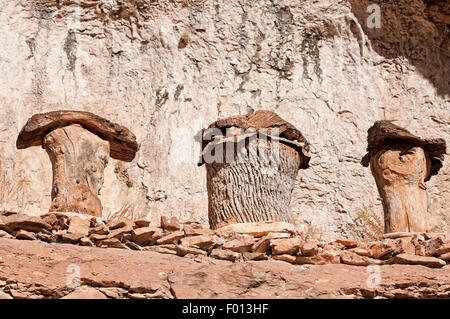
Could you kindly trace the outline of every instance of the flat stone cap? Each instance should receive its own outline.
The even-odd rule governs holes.
[[[28,121],[22,129],[17,139],[16,146],[19,149],[24,149],[33,146],[39,146],[43,144],[44,137],[52,131],[58,128],[74,124],[78,124],[105,140],[109,141],[110,145],[110,156],[116,159],[128,162],[133,160],[138,149],[138,145],[135,135],[126,128],[118,124],[112,122],[94,114],[87,112],[67,110],[58,111],[33,115]]]
[[[367,154],[362,158],[361,163],[363,166],[368,167],[372,156],[384,146],[396,144],[407,144],[413,146],[420,146],[426,153],[431,161],[431,171],[426,180],[428,180],[432,175],[436,175],[443,165],[444,158],[444,154],[446,154],[446,144],[445,140],[441,138],[433,139],[423,139],[410,133],[409,131],[392,123],[392,121],[384,120],[376,121],[372,127],[368,129],[368,133],[367,142],[368,140]]]
[[[257,132],[262,129],[277,129],[280,142],[287,144],[297,150],[305,158],[302,162],[300,169],[305,169],[309,167],[310,155],[310,144],[298,129],[297,129],[290,123],[284,120],[274,112],[265,110],[259,110],[254,113],[243,115],[229,117],[224,119],[220,119],[212,123],[204,132],[210,129],[219,128],[225,137],[227,128],[236,127],[246,130],[253,129]],[[202,140],[202,152],[210,142],[209,140]],[[199,165],[203,165],[203,156],[199,164]],[[270,130],[265,133],[270,136]]]

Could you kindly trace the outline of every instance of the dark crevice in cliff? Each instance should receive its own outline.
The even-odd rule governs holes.
[[[405,58],[426,78],[433,84],[439,95],[450,95],[450,83],[448,75],[450,71],[450,3],[446,0],[412,0],[385,1],[379,0],[373,1],[349,0],[352,10],[372,44],[373,49],[379,54],[387,59]],[[367,19],[375,13],[367,7],[374,4],[378,5],[380,9],[380,28],[368,26]]]

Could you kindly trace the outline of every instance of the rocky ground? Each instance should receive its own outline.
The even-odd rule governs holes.
[[[150,227],[147,220],[131,220],[124,218],[106,221],[88,215],[51,213],[39,217],[4,211],[0,217],[0,297],[7,298],[258,298],[450,298],[450,243],[443,234],[419,233],[402,233],[386,234],[377,241],[365,242],[342,238],[332,242],[309,241],[304,233],[299,233],[291,224],[281,222],[265,223],[229,223],[215,230],[201,228],[195,224],[180,225],[176,219],[162,218],[160,227]]]
[[[450,265],[437,269],[416,265],[380,265],[380,280],[378,288],[368,288],[371,274],[367,267],[344,265],[294,265],[281,261],[251,261],[235,263],[222,260],[211,260],[207,262],[197,262],[188,258],[148,251],[135,251],[119,249],[105,249],[94,247],[83,247],[66,244],[50,244],[38,241],[21,241],[13,239],[0,239],[0,298],[7,298],[258,298],[450,298]],[[67,270],[77,264],[80,268],[81,288],[69,288],[66,284],[72,273]]]

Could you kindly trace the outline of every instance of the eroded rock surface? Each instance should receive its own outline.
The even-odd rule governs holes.
[[[5,209],[37,214],[48,211],[51,195],[52,172],[45,150],[16,150],[13,139],[32,115],[66,108],[92,112],[127,127],[136,134],[142,149],[131,163],[124,163],[112,159],[105,171],[104,188],[101,195],[105,216],[129,204],[138,217],[148,217],[154,226],[159,225],[160,215],[177,216],[181,222],[195,221],[207,226],[207,194],[205,169],[196,167],[200,145],[194,138],[200,129],[219,119],[263,109],[274,111],[300,130],[311,144],[310,169],[302,171],[293,190],[291,206],[292,218],[301,230],[310,229],[311,236],[329,241],[341,236],[366,238],[383,231],[381,202],[372,176],[358,163],[365,150],[367,129],[378,119],[398,119],[397,124],[420,136],[438,136],[450,142],[449,119],[448,2],[441,1],[405,0],[394,1],[366,0],[333,1],[263,0],[244,4],[239,1],[161,1],[32,1],[2,1],[0,5],[0,42],[7,44],[0,47],[0,148],[2,166],[12,187],[22,180],[28,181],[20,195],[2,203]],[[434,231],[450,232],[449,183],[450,165],[446,162],[438,175],[427,183],[430,228]],[[368,5],[380,5],[381,28],[371,28],[367,25]]]
[[[368,152],[361,161],[363,166],[369,166],[369,164],[383,202],[385,233],[410,232],[428,232],[428,213],[426,187],[425,182],[429,180],[432,175],[438,174],[446,151],[446,144],[444,139],[431,139],[427,140],[413,135],[405,129],[398,126],[389,121],[377,121],[368,131]]]
[[[450,273],[448,267],[436,269],[421,266],[391,265],[379,266],[379,279],[372,279],[373,273],[365,267],[345,265],[292,265],[283,261],[251,261],[236,263],[224,260],[203,263],[176,256],[147,251],[141,252],[110,248],[81,247],[72,245],[0,239],[0,298],[184,298],[376,298],[450,298]],[[80,287],[70,286],[78,273]]]

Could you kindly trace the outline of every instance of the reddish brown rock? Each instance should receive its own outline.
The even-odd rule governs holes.
[[[63,243],[77,244],[83,236],[82,234],[67,233],[65,232],[61,234],[61,239]]]
[[[234,252],[230,250],[222,249],[218,248],[212,250],[210,256],[213,258],[232,261],[237,261],[240,257],[241,255],[238,253]]]
[[[34,240],[36,239],[36,237],[34,233],[26,231],[22,229],[18,231],[15,236],[17,239]]]
[[[178,256],[185,256],[189,254],[196,256],[200,255],[201,256],[205,256],[208,254],[203,250],[198,248],[187,246],[180,245],[176,245],[175,248],[176,252]]]
[[[414,255],[416,251],[416,248],[411,239],[412,238],[404,237],[406,238],[401,238],[397,239],[397,242],[400,249],[402,253],[405,253]]]
[[[102,240],[99,244],[100,247],[121,248],[119,249],[128,249],[128,247],[118,239],[116,238],[110,238],[108,239]]]
[[[82,218],[77,216],[73,216],[70,220],[69,225],[69,227],[67,231],[69,233],[79,234],[83,236],[88,236],[89,234],[90,224],[90,220],[85,218]]]
[[[93,247],[95,246],[89,238],[81,238],[80,241],[80,245],[83,246]]]
[[[228,240],[227,240],[223,246],[223,248],[229,250],[240,253],[247,252],[251,252],[252,250],[252,246],[254,245],[255,241],[253,237],[242,237],[244,238],[239,238]]]
[[[52,112],[33,115],[22,129],[17,140],[17,149],[24,149],[33,146],[40,146],[44,137],[50,132],[58,128],[68,126],[74,124],[78,124],[84,127],[88,130],[106,139],[111,144],[111,158],[129,162],[133,160],[138,149],[138,145],[134,134],[126,128],[89,112],[63,110]]]
[[[371,253],[371,257],[375,258],[376,259],[382,258],[382,257],[387,255],[395,250],[395,246],[392,241],[386,240],[385,241],[372,244],[369,249]]]
[[[96,234],[92,234],[89,236],[90,240],[91,240],[95,242],[109,238],[109,236],[107,235]]]
[[[308,143],[301,133],[293,126],[271,111],[258,111],[244,116],[235,116],[212,123],[207,129],[203,130],[201,159],[199,165],[206,163],[208,198],[208,212],[210,227],[216,229],[224,221],[233,216],[238,223],[273,221],[280,221],[291,222],[290,205],[291,195],[299,169],[308,168],[310,156]],[[259,154],[258,158],[252,154]]]
[[[448,242],[447,242],[437,249],[436,250],[436,254],[439,256],[450,252],[450,243]]]
[[[0,238],[1,274],[10,282],[22,285],[38,298],[60,298],[70,293],[66,286],[69,265],[82,265],[81,273],[83,284],[92,286],[106,294],[105,290],[114,290],[119,293],[111,293],[108,297],[127,297],[126,293],[159,294],[159,298],[181,298],[194,299],[229,298],[233,299],[250,298],[340,298],[344,297],[357,298],[396,298],[390,294],[394,289],[399,289],[414,298],[449,298],[448,291],[450,279],[449,266],[437,268],[409,265],[380,265],[382,284],[377,288],[369,289],[366,285],[369,275],[367,268],[342,264],[331,264],[308,267],[302,267],[279,261],[256,261],[233,263],[227,261],[217,260],[201,263],[174,255],[156,253],[151,251],[137,251],[121,249],[105,249],[94,247],[83,247],[72,245],[51,245],[38,241],[23,241]],[[0,286],[4,286],[5,282],[0,280]]]
[[[423,245],[420,244],[415,246],[415,255],[422,256],[426,256],[426,250],[424,245]]]
[[[426,241],[425,242],[425,250],[426,256],[430,256],[431,257],[436,255],[437,254],[437,250],[441,248],[444,244],[444,242],[441,237],[437,237],[435,238],[430,239]]]
[[[337,243],[341,244],[347,248],[353,248],[358,246],[358,242],[355,240],[343,238],[340,238],[336,240],[336,244]]]
[[[251,260],[256,261],[267,260],[268,258],[268,256],[264,253],[247,252],[243,252],[242,254],[243,258],[245,261],[249,261]]]
[[[53,172],[52,202],[50,212],[75,212],[102,217],[102,206],[98,195],[103,184],[103,173],[108,161],[109,156],[120,160],[131,161],[137,152],[138,146],[134,135],[127,129],[88,112],[70,111],[59,111],[35,115],[28,121],[19,134],[16,145],[18,149],[42,145],[46,150],[52,163]]]
[[[49,234],[37,233],[36,235],[37,239],[38,239],[45,242],[50,243],[54,243],[58,242],[58,236],[53,234]]]
[[[125,226],[113,230],[109,233],[108,238],[116,238],[120,239],[121,238],[127,234],[131,234],[134,228],[133,229],[133,224],[126,224]]]
[[[410,238],[417,235],[421,235],[423,233],[417,232],[397,232],[395,233],[386,233],[381,236],[380,240],[387,239],[396,239],[401,238],[410,237]]]
[[[142,220],[137,220],[136,219],[135,224],[137,228],[144,227],[148,227],[150,226],[150,222],[149,220],[141,219]]]
[[[195,228],[192,226],[188,225],[184,225],[183,229],[187,237],[188,236],[207,235],[213,235],[214,233],[214,231],[210,229],[206,228]]]
[[[35,216],[31,216],[23,214],[14,214],[6,216],[0,216],[0,228],[10,233],[13,231],[22,229],[28,231],[37,233],[43,230],[51,230],[51,226],[44,221],[40,218]]]
[[[333,264],[339,264],[340,262],[340,256],[336,254],[328,252],[323,252],[311,257],[299,256],[297,256],[296,259],[295,263],[298,264],[312,264],[316,265]]]
[[[178,244],[182,237],[183,239],[184,235],[184,232],[182,231],[176,231],[164,236],[157,240],[157,244],[159,245],[164,244]]]
[[[345,249],[345,246],[342,244],[335,241],[333,242],[332,242],[320,245],[323,249],[323,250],[338,251]]]
[[[81,286],[69,294],[61,298],[62,299],[107,299],[105,295],[98,290],[92,287],[86,286]]]
[[[270,241],[270,243],[272,255],[280,255],[284,254],[295,255],[298,253],[300,248],[302,244],[301,238],[297,237],[293,237],[295,238],[281,239],[274,239]]]
[[[445,233],[441,233],[425,232],[427,233],[423,233],[424,239],[427,240],[431,239],[440,238],[444,243],[446,240],[446,235]]]
[[[50,208],[50,212],[74,212],[101,217],[102,213],[102,205],[98,197],[103,183],[103,172],[107,165],[110,151],[108,142],[103,140],[96,135],[86,130],[79,125],[65,126],[67,127],[58,128],[46,135],[43,141],[43,145],[47,152],[52,163],[53,171],[52,203]]]
[[[144,247],[143,249],[147,251],[150,251],[159,253],[164,254],[177,255],[177,251],[176,246],[177,245],[171,244],[167,245],[153,246]]]
[[[254,237],[262,237],[270,233],[281,233],[294,234],[296,231],[294,225],[284,222],[256,222],[254,223],[240,223],[228,225],[223,227],[216,230],[216,235],[223,237],[228,237],[234,233],[241,234],[250,235]]]
[[[369,257],[371,256],[371,252],[368,249],[364,248],[354,248],[349,250],[357,254],[358,255],[362,256]]]
[[[443,157],[446,152],[446,144],[444,139],[425,140],[413,135],[406,130],[393,124],[389,121],[377,121],[368,131],[368,152],[361,161],[364,166],[370,166],[382,199],[384,211],[386,233],[405,232],[426,232],[428,227],[426,187],[424,183],[442,167]]]
[[[90,228],[89,233],[90,234],[107,235],[111,232],[110,231],[109,228],[105,225],[101,225],[93,228]]]
[[[433,257],[420,256],[407,254],[399,254],[387,261],[386,260],[386,264],[402,264],[417,265],[421,265],[429,267],[433,267],[439,268],[444,266],[447,264],[443,260]]]
[[[445,260],[447,263],[450,262],[450,252],[446,252],[448,253],[445,253],[439,256],[439,259]]]
[[[106,225],[109,230],[114,230],[120,228],[126,227],[130,228],[134,228],[135,226],[135,222],[132,220],[131,219],[122,217],[123,218],[116,219],[108,222]]]
[[[0,238],[12,238],[12,235],[11,235],[7,232],[3,230],[0,229]]]
[[[58,217],[54,214],[47,214],[49,215],[42,216],[42,220],[48,224],[52,226],[54,226],[58,221]]]
[[[56,223],[52,225],[52,229],[57,231],[60,230],[67,230],[69,226],[69,216],[64,213],[53,213],[43,216],[44,219],[46,216],[53,215],[57,218],[57,222]]]
[[[200,235],[198,236],[193,236],[185,237],[180,240],[180,244],[184,247],[192,247],[201,249],[205,249],[216,241],[216,240],[213,236],[207,235]]]
[[[176,217],[172,217],[170,220],[166,217],[165,216],[161,216],[161,228],[168,231],[177,231],[181,229],[181,227]]]
[[[142,250],[142,247],[139,245],[131,241],[128,240],[123,243],[129,248],[133,250],[137,250],[138,251]]]
[[[272,256],[272,259],[282,261],[288,262],[292,264],[296,264],[297,257],[288,254],[285,254],[281,255],[276,255]]]
[[[141,246],[144,246],[154,242],[153,235],[156,233],[162,233],[162,229],[161,228],[151,227],[145,227],[141,228],[138,228],[133,230],[131,234],[132,238],[133,241],[137,244]]]
[[[316,242],[307,242],[303,244],[302,244],[301,248],[299,252],[302,256],[305,256],[310,257],[316,255],[318,252],[318,247]]]
[[[380,260],[374,259],[367,257],[361,256],[353,252],[349,251],[343,251],[340,255],[341,262],[346,264],[360,266],[366,266],[374,264],[380,264]]]
[[[18,212],[6,210],[2,210],[1,212],[0,210],[0,216],[8,216],[13,215],[18,213]]]
[[[252,252],[261,253],[266,253],[270,248],[270,244],[271,240],[276,239],[280,239],[284,238],[284,239],[288,238],[291,234],[283,233],[270,233],[263,237],[252,246]]]
[[[5,293],[1,291],[0,292],[0,300],[15,299],[9,294]]]

